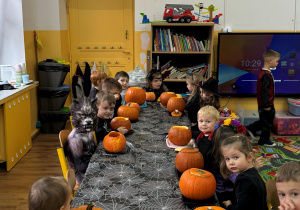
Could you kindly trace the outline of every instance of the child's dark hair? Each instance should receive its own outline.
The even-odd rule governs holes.
[[[247,157],[251,153],[253,153],[253,150],[249,140],[248,139],[245,135],[240,134],[236,134],[236,135],[226,138],[222,143],[220,148],[223,155],[223,149],[227,147],[228,148],[229,147],[233,148],[233,147],[237,149]],[[231,174],[231,171],[227,168],[225,160],[223,156],[220,165],[220,171],[223,177],[226,178]],[[252,161],[253,167],[255,167],[255,159],[254,157]]]
[[[48,210],[58,210],[63,206],[65,205],[68,199],[71,195],[72,190],[70,186],[66,180],[62,177],[45,177],[40,179],[33,184],[29,193],[28,200],[28,202],[29,210],[41,210],[39,209]]]
[[[208,96],[208,94],[212,96],[211,97],[205,98],[203,98],[201,97],[199,102],[200,106],[200,107],[210,105],[210,106],[214,106],[217,110],[218,109],[220,108],[220,104],[218,96],[217,96],[210,92],[203,89],[201,90],[206,93]]]
[[[100,80],[101,81],[102,79],[106,79],[107,78],[107,74],[105,72],[96,70],[97,71],[93,71],[91,74],[90,79],[93,84],[93,85],[97,87],[98,85],[98,83],[96,83]]]
[[[102,87],[103,91],[108,91],[112,89],[117,89],[121,91],[122,90],[122,86],[121,85],[116,79],[112,78],[108,78],[103,82]]]
[[[127,72],[123,71],[120,71],[116,73],[115,78],[117,81],[122,77],[124,77],[128,78],[129,81],[129,76]]]
[[[292,162],[288,162],[281,166],[279,168],[276,173],[275,177],[275,181],[278,182],[287,182],[292,181],[300,183],[300,163],[295,161],[290,161]]]
[[[151,86],[151,82],[156,78],[161,78],[163,81],[162,76],[162,74],[160,70],[153,69],[147,74],[146,79],[147,79],[146,88],[152,88]],[[161,89],[162,87],[164,91],[167,92],[168,90],[168,89],[163,83],[162,81]]]
[[[110,106],[113,104],[116,104],[116,100],[113,94],[109,92],[99,91],[96,96],[97,100],[97,107],[99,106],[101,102],[106,101],[107,101]]]
[[[222,159],[222,154],[220,148],[223,141],[227,138],[231,136],[234,136],[236,133],[231,127],[227,126],[222,126],[215,130],[213,137],[213,146],[210,152],[214,159],[214,164],[218,164],[219,165]]]

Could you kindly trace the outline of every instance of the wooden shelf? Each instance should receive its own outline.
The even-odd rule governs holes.
[[[211,52],[209,51],[203,51],[199,52],[195,51],[185,52],[176,52],[178,51],[174,52],[165,52],[157,51],[153,51],[152,54],[211,54]]]
[[[186,82],[186,79],[170,79],[166,78],[165,80],[164,78],[164,82]]]

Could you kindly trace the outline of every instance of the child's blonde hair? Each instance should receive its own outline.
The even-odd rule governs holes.
[[[107,74],[105,72],[96,70],[97,71],[93,71],[91,74],[90,79],[94,86],[97,87],[98,85],[98,81],[100,81],[107,78]],[[101,86],[100,87],[101,89]]]
[[[97,108],[101,103],[102,102],[107,101],[110,106],[113,104],[116,104],[116,100],[113,94],[109,92],[99,91],[96,96],[97,100]]]
[[[200,114],[201,115],[210,115],[216,119],[218,122],[219,120],[219,112],[215,107],[211,106],[205,106],[203,107],[199,110],[197,115],[199,119]]]
[[[269,59],[276,58],[280,58],[280,54],[276,51],[272,50],[268,50],[264,52],[263,57],[264,61],[268,60]]]
[[[188,99],[188,102],[194,95],[199,94],[200,94],[200,87],[199,87],[196,85],[200,82],[204,82],[205,80],[202,75],[198,74],[193,74],[193,75],[186,78],[186,82],[187,82],[193,85],[194,86],[193,90],[190,95]]]
[[[62,177],[45,177],[40,179],[33,184],[29,193],[28,200],[28,202],[29,210],[58,210],[63,206],[64,206],[70,197],[71,195],[72,190],[70,186],[66,180]]]
[[[245,155],[247,158],[250,153],[253,153],[253,150],[249,140],[248,139],[245,135],[240,134],[236,134],[236,135],[226,138],[222,143],[220,148],[223,155],[223,149],[227,147],[235,148]],[[224,155],[221,160],[220,167],[220,171],[222,175],[224,178],[228,178],[231,173],[231,171],[227,168],[225,158],[224,160]],[[253,158],[252,161],[253,167],[255,167],[255,158]]]
[[[278,171],[276,172],[275,179],[276,182],[287,182],[289,181],[300,182],[300,163],[295,161],[290,161],[292,162],[288,162],[283,165],[279,167]]]

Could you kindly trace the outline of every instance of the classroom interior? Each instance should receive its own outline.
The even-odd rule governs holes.
[[[83,72],[86,67],[86,61],[92,67],[95,63],[98,70],[104,63],[109,71],[108,77],[114,77],[115,73],[121,70],[129,72],[139,66],[147,72],[152,66],[152,58],[156,64],[159,55],[161,60],[164,54],[152,53],[154,36],[151,25],[167,24],[163,21],[165,4],[182,4],[181,0],[175,0],[171,2],[164,0],[160,1],[152,0],[145,1],[137,0],[98,1],[86,0],[55,0],[51,1],[43,0],[16,0],[11,2],[7,0],[0,4],[0,13],[11,21],[10,24],[0,24],[0,28],[7,31],[1,39],[9,41],[1,46],[0,65],[21,63],[25,61],[27,73],[30,80],[39,81],[38,63],[47,59],[55,59],[70,62],[70,71],[66,76],[63,84],[72,86],[72,79],[78,64]],[[203,0],[204,8],[213,3],[215,10],[212,15],[219,15],[218,23],[214,24],[211,36],[210,68],[209,76],[217,77],[219,33],[291,33],[298,34],[300,30],[300,3],[294,0],[283,3],[279,0],[266,1],[252,0],[241,1],[237,0],[216,0],[212,2],[208,0]],[[8,171],[6,171],[6,161],[0,160],[0,187],[5,190],[0,190],[0,209],[27,209],[27,198],[30,187],[37,179],[46,176],[61,176],[62,172],[56,149],[59,145],[58,134],[48,134],[42,133],[39,125],[39,94],[38,87],[30,88],[30,124],[26,127],[32,141],[32,149]],[[237,110],[237,103],[246,112],[257,111],[257,101],[255,95],[245,97],[241,95],[220,98],[221,106],[225,105],[231,110]],[[288,98],[299,98],[299,93],[275,97],[275,110],[280,111],[289,111]],[[0,142],[5,142],[6,132],[15,132],[16,129],[6,130],[4,125],[5,109],[1,103],[0,108]],[[72,102],[72,92],[67,97],[64,107],[69,107]],[[288,137],[290,135],[279,135],[275,132],[271,133],[274,138]],[[34,32],[35,30],[43,47],[35,41]],[[188,0],[183,3],[194,5],[200,2]],[[176,86],[177,82],[168,81],[169,86]],[[66,129],[71,129],[69,120],[66,124]],[[194,12],[198,14],[198,7],[194,6]],[[203,18],[207,20],[209,14],[205,13]],[[167,56],[166,61],[172,58],[172,54]],[[152,23],[143,22],[148,19]],[[293,139],[300,136],[292,135]],[[23,134],[19,134],[20,139]]]

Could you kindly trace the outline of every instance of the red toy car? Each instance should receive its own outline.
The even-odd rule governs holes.
[[[174,4],[166,4],[164,13],[163,20],[165,20],[169,23],[174,22],[172,21],[177,20],[181,23],[185,23],[183,22],[189,23],[192,21],[197,21],[197,20],[193,14],[190,12],[195,9],[194,8],[193,5]]]

